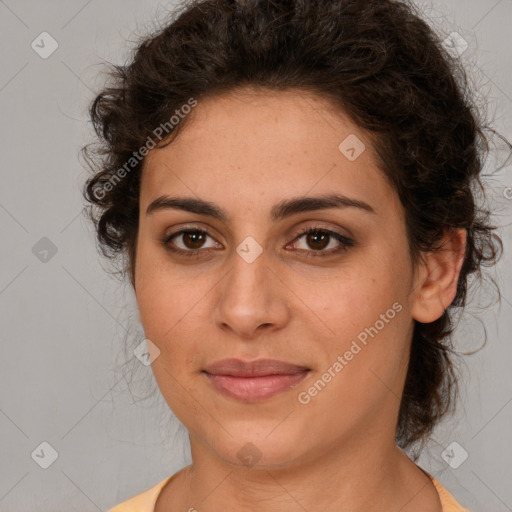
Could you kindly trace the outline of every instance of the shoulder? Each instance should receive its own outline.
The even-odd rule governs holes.
[[[170,476],[149,489],[139,494],[138,494],[108,510],[108,512],[154,512],[154,506],[161,491],[165,485],[174,475]]]
[[[449,492],[434,478],[430,475],[428,475],[431,479],[438,492],[442,506],[442,512],[470,512],[469,510],[461,506]]]

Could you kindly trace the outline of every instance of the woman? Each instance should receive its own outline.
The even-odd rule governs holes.
[[[463,71],[411,5],[392,0],[203,1],[190,2],[165,28],[142,41],[129,65],[113,69],[114,82],[97,96],[90,114],[102,143],[84,194],[97,209],[92,216],[105,254],[124,254],[146,338],[147,358],[166,403],[188,430],[193,463],[142,494],[114,507],[110,512],[195,510],[306,511],[465,511],[445,488],[413,462],[435,426],[454,404],[456,385],[450,343],[454,312],[465,303],[468,277],[499,257],[500,241],[475,197],[485,143],[481,123],[469,97]]]

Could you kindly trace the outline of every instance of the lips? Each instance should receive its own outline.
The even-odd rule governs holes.
[[[229,397],[248,402],[262,401],[294,387],[307,376],[310,370],[306,367],[277,360],[267,359],[252,361],[244,361],[237,359],[225,359],[208,366],[203,372],[216,390]]]
[[[263,359],[245,362],[238,359],[226,359],[217,362],[207,367],[204,371],[212,375],[223,375],[239,377],[256,377],[272,375],[288,375],[297,373],[303,371],[308,370],[309,368],[277,360],[269,359]]]

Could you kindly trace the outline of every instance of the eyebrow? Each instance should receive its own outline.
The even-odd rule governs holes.
[[[275,222],[299,213],[326,209],[339,208],[357,208],[366,212],[376,214],[375,210],[366,202],[348,197],[340,194],[328,194],[314,197],[298,197],[285,200],[275,205],[272,209],[270,215],[271,220]],[[172,197],[163,195],[151,202],[146,211],[146,216],[158,211],[170,209],[182,210],[204,216],[208,216],[223,222],[229,221],[229,217],[224,210],[214,203],[195,198],[187,197]]]

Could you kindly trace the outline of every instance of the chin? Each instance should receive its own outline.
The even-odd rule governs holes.
[[[238,435],[233,438],[229,437],[224,438],[225,444],[214,446],[212,448],[219,458],[223,460],[228,464],[240,468],[244,468],[258,470],[268,470],[285,469],[298,462],[304,454],[298,453],[298,447],[303,448],[299,440],[288,432],[284,432],[268,435],[270,430],[265,428],[265,432],[259,435],[247,436],[242,436]]]

